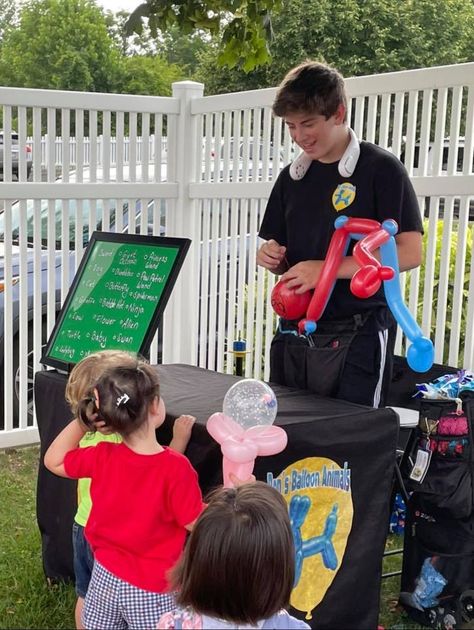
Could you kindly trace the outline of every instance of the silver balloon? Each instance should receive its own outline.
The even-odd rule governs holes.
[[[223,404],[223,413],[231,418],[245,429],[249,428],[256,425],[272,425],[277,415],[277,401],[273,390],[264,382],[254,379],[244,379],[233,385],[228,391],[225,396]]]

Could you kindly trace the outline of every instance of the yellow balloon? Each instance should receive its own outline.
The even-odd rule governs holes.
[[[302,540],[306,541],[323,534],[327,517],[337,504],[337,524],[332,540],[337,559],[337,566],[335,570],[328,569],[324,565],[321,553],[317,553],[304,559],[301,576],[291,595],[291,606],[306,613],[306,618],[311,619],[313,609],[320,603],[336,575],[342,562],[353,520],[353,509],[351,489],[350,470],[346,462],[342,468],[335,462],[326,458],[311,457],[296,462],[287,467],[272,483],[281,491],[288,504],[295,495],[308,497],[312,503],[301,528]]]

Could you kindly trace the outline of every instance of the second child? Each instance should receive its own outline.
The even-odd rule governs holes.
[[[165,419],[165,405],[160,397],[158,373],[142,360],[132,366],[117,367],[106,371],[99,379],[94,389],[78,406],[80,419],[73,420],[52,443],[45,455],[45,465],[52,472],[60,476],[72,478],[90,478],[92,506],[85,532],[94,554],[94,567],[81,618],[85,628],[150,628],[155,626],[161,614],[174,607],[174,598],[165,575],[178,559],[183,548],[186,534],[204,507],[196,473],[184,456],[158,443],[155,432]],[[101,442],[94,447],[77,448],[87,430],[84,423],[92,427],[99,416],[109,430],[121,435],[122,443]]]
[[[73,554],[75,581],[75,588],[77,596],[75,615],[76,628],[82,629],[81,616],[85,598],[92,573],[93,565],[93,553],[83,533],[91,510],[90,479],[83,478],[78,480],[78,506],[73,525]],[[68,379],[66,390],[66,399],[72,411],[73,417],[77,417],[80,402],[88,395],[100,376],[105,370],[117,367],[128,367],[135,368],[137,363],[136,355],[121,350],[105,350],[89,354],[73,368]],[[189,441],[194,421],[194,417],[185,415],[176,419],[173,428],[173,438],[169,447],[183,454]],[[81,447],[96,446],[99,442],[106,441],[119,443],[123,440],[118,433],[104,433],[100,431],[92,431],[85,434],[80,443]]]

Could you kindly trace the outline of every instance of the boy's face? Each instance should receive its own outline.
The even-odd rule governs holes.
[[[284,118],[292,140],[313,159],[326,163],[330,163],[340,160],[347,146],[349,139],[347,129],[344,123],[345,107],[341,105],[333,116],[327,119],[323,115],[303,112],[287,114]]]

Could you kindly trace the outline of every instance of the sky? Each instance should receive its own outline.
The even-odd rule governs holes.
[[[102,6],[106,10],[110,10],[115,12],[121,10],[125,10],[130,12],[143,2],[141,0],[96,0],[96,4]]]

